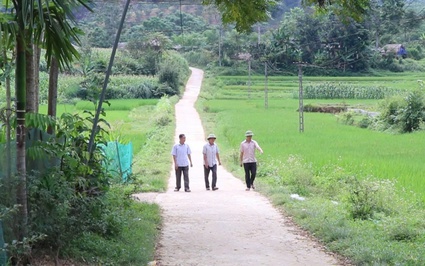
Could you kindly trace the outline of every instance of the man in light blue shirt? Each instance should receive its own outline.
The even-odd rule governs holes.
[[[209,179],[209,172],[212,171],[212,189],[213,191],[218,190],[218,187],[216,187],[217,177],[217,160],[220,166],[222,164],[221,163],[219,155],[219,151],[218,147],[215,143],[216,137],[214,134],[210,134],[207,139],[208,141],[209,142],[205,144],[203,148],[204,166],[204,176],[206,188],[206,190],[210,190]]]
[[[185,144],[186,138],[185,134],[179,134],[179,143],[174,145],[171,154],[172,154],[175,167],[176,179],[176,186],[174,191],[177,192],[181,189],[181,178],[182,172],[184,177],[184,184],[185,192],[191,192],[189,185],[189,161],[190,163],[190,167],[193,167],[191,156],[191,151],[189,145]]]

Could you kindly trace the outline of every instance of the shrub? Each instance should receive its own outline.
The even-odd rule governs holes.
[[[394,185],[392,182],[385,180],[372,180],[371,178],[359,179],[355,176],[348,177],[345,182],[348,194],[346,200],[349,212],[352,218],[355,219],[365,220],[374,218],[379,213],[390,214],[394,212],[394,206],[392,206],[392,201],[395,197],[395,190]]]
[[[304,98],[307,99],[382,99],[389,95],[393,94],[397,91],[384,87],[380,86],[376,87],[362,87],[339,83],[324,83],[316,85],[309,85],[304,88]],[[294,99],[298,97],[298,91],[294,91],[293,95]]]
[[[161,95],[159,94],[166,95],[170,95],[170,96],[179,94],[179,72],[170,64],[168,64],[164,63],[161,67],[161,69],[158,76],[160,85],[158,89],[157,95]]]
[[[409,56],[414,59],[417,60],[419,60],[423,58],[424,56],[421,51],[416,48],[411,48],[407,51],[409,51]]]
[[[420,128],[421,122],[425,120],[425,110],[424,97],[422,92],[418,91],[414,91],[409,93],[405,100],[406,100],[406,106],[399,110],[398,120],[401,126],[403,132],[412,132]]]
[[[190,65],[196,66],[205,67],[209,64],[210,64],[215,61],[213,54],[212,55],[211,51],[203,50],[201,51],[190,51],[183,54],[183,55],[186,59]]]
[[[402,66],[399,64],[393,62],[389,64],[388,64],[386,68],[390,71],[393,72],[402,72],[404,71]]]
[[[310,187],[313,183],[313,175],[314,177],[313,171],[311,165],[306,164],[301,158],[297,156],[292,155],[288,157],[287,161],[282,164],[280,171],[280,176],[278,176],[278,184],[290,186],[291,192],[300,194],[301,195],[307,195],[310,191]]]
[[[393,97],[388,99],[380,104],[381,113],[378,119],[382,122],[383,130],[391,129],[395,129],[403,133],[412,132],[420,129],[423,121],[425,121],[425,108],[424,95],[422,91],[414,90],[416,91],[409,92],[405,98],[401,98],[399,97],[395,98]]]

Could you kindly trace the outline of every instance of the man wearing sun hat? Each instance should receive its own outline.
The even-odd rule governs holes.
[[[253,133],[250,129],[245,134],[246,139],[240,144],[240,167],[244,166],[245,175],[246,187],[247,185],[246,191],[249,191],[251,188],[255,190],[254,181],[256,176],[257,166],[257,161],[255,155],[255,150],[259,150],[262,154],[263,151],[256,141],[252,139]]]
[[[206,190],[210,190],[209,177],[209,172],[212,171],[212,191],[218,190],[218,187],[216,187],[217,179],[217,160],[219,165],[221,165],[221,161],[220,159],[218,146],[215,144],[216,136],[213,134],[209,134],[207,138],[207,142],[203,147],[204,170],[204,175]]]

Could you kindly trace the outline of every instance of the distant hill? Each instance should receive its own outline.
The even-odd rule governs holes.
[[[131,4],[127,16],[127,23],[130,26],[139,24],[152,17],[159,17],[182,12],[197,16],[202,17],[210,24],[215,25],[220,23],[220,16],[213,6],[202,6],[202,0],[131,0]],[[89,21],[102,14],[105,9],[112,10],[114,18],[121,14],[127,0],[101,1],[98,0],[91,6],[95,13],[91,13],[82,7],[75,12],[75,15],[78,21]],[[282,15],[294,7],[300,6],[301,0],[280,0],[275,8],[271,11],[272,19],[270,22],[271,26],[278,23],[281,19]]]

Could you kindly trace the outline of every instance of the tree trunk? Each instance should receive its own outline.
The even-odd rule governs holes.
[[[19,217],[18,236],[19,240],[22,240],[27,234],[27,226],[28,216],[27,199],[26,176],[26,161],[25,138],[25,132],[26,96],[26,57],[24,36],[22,34],[18,34],[16,40],[16,65],[15,76],[16,108],[16,115],[17,119],[16,130],[16,139],[17,147],[16,156],[17,172],[19,180],[17,187],[17,204],[20,205],[18,213]]]
[[[5,62],[4,62],[7,69],[6,84],[5,83],[6,89],[6,168],[6,176],[7,182],[5,182],[9,185],[11,184],[12,172],[12,160],[10,142],[11,144],[11,126],[10,119],[12,114],[11,105],[11,89],[10,82],[11,84],[10,73],[10,67],[9,62]],[[5,61],[7,60],[7,54],[6,50],[3,50],[3,57]]]
[[[35,86],[34,73],[34,56],[32,43],[26,47],[25,55],[26,65],[26,111],[32,113],[36,112],[35,99]]]
[[[40,100],[39,93],[39,79],[40,65],[41,49],[36,45],[34,45],[34,94],[35,92],[34,98],[35,112],[38,113],[39,111],[39,105],[40,103],[39,98]]]
[[[54,57],[52,57],[49,73],[49,80],[48,101],[48,115],[52,117],[56,117],[57,97],[58,79],[59,71],[59,67],[57,59]],[[48,131],[49,134],[54,134],[54,130],[53,128],[49,126]]]

